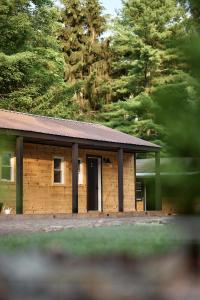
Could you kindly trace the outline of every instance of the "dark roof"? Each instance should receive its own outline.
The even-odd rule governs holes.
[[[200,174],[199,165],[200,167],[200,158],[194,158],[186,157],[182,158],[180,157],[178,158],[161,158],[160,163],[160,169],[161,175],[177,175],[181,174],[188,175]],[[137,177],[151,177],[155,176],[155,161],[154,157],[149,159],[137,159],[136,162],[136,171]]]
[[[62,119],[49,117],[16,112],[4,110],[0,110],[0,129],[5,129],[21,131],[39,133],[57,136],[74,138],[87,140],[100,141],[112,143],[117,143],[129,145],[137,145],[137,146],[153,148],[158,151],[160,147],[156,145],[138,138],[132,136],[118,131],[96,123],[89,123],[71,120]]]

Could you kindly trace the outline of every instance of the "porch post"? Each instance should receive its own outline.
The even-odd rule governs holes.
[[[76,143],[75,142],[72,146],[72,213],[78,213],[78,144]]]
[[[124,196],[123,175],[123,150],[122,148],[118,150],[118,208],[119,212],[123,212],[124,206]]]
[[[17,137],[16,142],[16,213],[19,214],[23,214],[23,137]]]
[[[134,178],[135,192],[135,211],[137,211],[137,203],[136,190],[136,186],[137,179],[136,175],[137,177],[136,163],[136,158],[137,154],[135,152],[134,155]]]
[[[155,152],[155,206],[157,211],[162,210],[161,195],[161,185],[160,168],[160,152]]]

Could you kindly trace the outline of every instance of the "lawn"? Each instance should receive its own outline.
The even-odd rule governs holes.
[[[164,252],[173,247],[178,247],[181,242],[180,233],[171,225],[125,225],[121,226],[106,227],[92,228],[88,228],[70,229],[58,232],[43,233],[21,234],[9,235],[0,237],[0,251],[25,251],[29,249],[58,249],[74,255],[93,255],[100,254],[98,255],[113,254],[126,254],[139,256],[155,254]]]

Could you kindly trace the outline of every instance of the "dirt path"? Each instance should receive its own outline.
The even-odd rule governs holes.
[[[60,231],[66,229],[79,228],[84,227],[88,227],[113,226],[118,226],[126,224],[164,224],[169,223],[173,221],[173,217],[115,217],[87,217],[81,218],[71,217],[36,216],[25,217],[21,216],[0,216],[0,235],[19,233],[32,232],[42,232]]]

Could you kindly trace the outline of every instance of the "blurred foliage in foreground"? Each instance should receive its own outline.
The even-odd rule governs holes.
[[[175,157],[188,157],[192,158],[191,162],[195,167],[195,174],[189,177],[177,176],[177,188],[181,197],[182,201],[179,201],[178,206],[182,212],[192,214],[200,211],[199,207],[200,197],[200,191],[199,187],[200,177],[200,162],[195,158],[199,158],[200,152],[200,69],[200,29],[198,25],[200,18],[200,2],[193,0],[191,2],[185,1],[185,5],[187,6],[191,13],[194,13],[194,21],[193,29],[188,37],[176,41],[177,52],[181,53],[188,67],[187,73],[183,73],[181,77],[174,81],[159,87],[156,91],[154,95],[157,104],[157,122],[161,124],[166,128],[167,136],[167,142],[170,146],[170,154]],[[182,172],[188,173],[188,169],[182,165]]]

